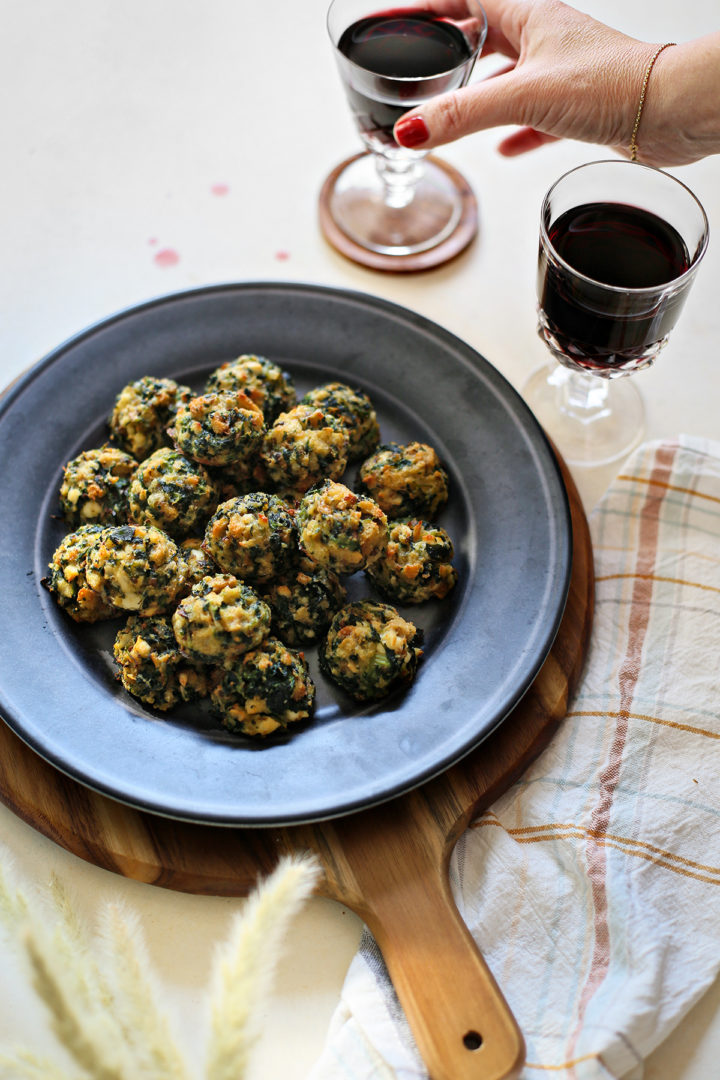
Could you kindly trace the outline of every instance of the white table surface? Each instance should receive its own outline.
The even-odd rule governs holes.
[[[548,185],[568,167],[605,154],[577,143],[556,144],[517,160],[501,159],[494,149],[501,132],[473,136],[445,150],[443,155],[466,174],[480,199],[480,237],[468,251],[448,266],[417,276],[386,276],[348,263],[325,243],[316,224],[317,193],[328,170],[359,148],[324,32],[325,1],[173,0],[73,0],[60,6],[57,0],[3,1],[0,40],[0,223],[0,383],[6,384],[65,338],[109,314],[151,297],[210,283],[250,280],[288,280],[333,285],[373,293],[412,308],[466,339],[519,388],[546,356],[535,332],[534,281],[539,203]],[[241,901],[181,895],[117,877],[67,854],[0,807],[0,840],[25,878],[42,885],[55,868],[90,919],[104,899],[121,897],[140,914],[150,951],[191,1057],[199,1061],[204,1019],[199,1013],[214,947]],[[301,1080],[318,1054],[361,928],[357,918],[338,904],[313,898],[290,932],[250,1080]],[[646,398],[650,439],[685,432],[720,438],[717,365],[720,348],[720,244],[713,243],[672,340],[654,369],[635,377]],[[644,1072],[648,1080],[704,1080],[716,1074],[720,1048],[720,985],[716,985],[651,1057]],[[648,41],[683,40],[717,29],[717,0],[587,0],[591,14]],[[47,1027],[20,971],[9,958],[0,968],[0,1049],[25,1041],[42,1050]],[[675,171],[702,199],[714,230],[720,229],[720,161],[719,157]],[[575,473],[588,511],[612,477],[613,469]]]

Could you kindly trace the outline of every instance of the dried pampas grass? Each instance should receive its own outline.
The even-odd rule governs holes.
[[[98,932],[90,935],[77,916],[77,909],[61,882],[53,877],[47,898],[20,889],[7,858],[0,857],[0,920],[23,949],[30,968],[34,989],[47,1009],[55,1035],[80,1071],[70,1073],[61,1066],[22,1047],[10,1055],[0,1055],[0,1080],[138,1080],[188,1080],[189,1072],[173,1036],[151,966],[137,915],[112,902],[100,914]],[[207,1049],[207,1080],[242,1080],[260,1030],[260,1022],[285,934],[291,921],[316,885],[320,870],[315,860],[309,856],[283,858],[272,875],[259,885],[235,917],[226,942],[217,949],[207,1007],[211,1027]]]
[[[216,955],[213,976],[211,1006],[211,1036],[207,1068],[207,1080],[237,1080],[245,1074],[251,1049],[260,1034],[260,1015],[269,991],[281,944],[289,924],[316,884],[319,871],[316,864],[307,858],[281,864],[266,881],[263,888],[251,896],[244,911],[236,916],[227,943]]]
[[[0,1076],[5,1080],[86,1080],[87,1073],[70,1073],[63,1069],[52,1060],[35,1054],[29,1050],[20,1050],[12,1057],[0,1054]]]
[[[159,992],[151,973],[151,966],[137,916],[134,912],[123,910],[118,904],[109,904],[101,917],[101,932],[106,944],[106,954],[110,959],[109,983],[113,988],[111,1008],[127,1039],[134,1055],[136,1074],[146,1080],[186,1080],[188,1074],[172,1035],[169,1022],[159,1003]]]
[[[0,861],[0,919],[12,930],[17,930],[27,916],[27,903],[15,878],[10,860],[6,858]]]

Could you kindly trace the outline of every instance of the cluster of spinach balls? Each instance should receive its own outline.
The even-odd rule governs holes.
[[[72,529],[54,552],[45,584],[70,617],[81,623],[128,616],[115,638],[114,653],[123,687],[140,701],[161,710],[208,695],[213,712],[230,731],[264,736],[311,716],[316,692],[301,648],[318,643],[321,670],[357,701],[375,700],[413,678],[421,655],[420,632],[391,605],[444,597],[457,581],[450,536],[431,521],[448,499],[447,475],[431,446],[421,443],[382,445],[375,409],[365,392],[335,381],[316,388],[298,400],[290,375],[265,357],[244,355],[215,369],[200,395],[171,379],[146,376],[121,389],[108,422],[112,439],[98,449],[85,450],[65,466],[59,495],[63,516]],[[368,599],[347,603],[343,577],[363,570],[388,603]],[[355,492],[340,481],[349,462],[361,462]]]

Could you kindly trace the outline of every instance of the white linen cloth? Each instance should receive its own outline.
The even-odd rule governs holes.
[[[451,877],[458,906],[518,1020],[528,1047],[522,1079],[597,1080],[642,1074],[642,1061],[669,1033],[717,976],[720,960],[720,443],[681,436],[676,441],[644,444],[631,457],[590,519],[596,574],[596,612],[585,670],[564,722],[546,750],[513,787],[465,831],[452,857]],[[323,1053],[310,1080],[414,1080],[427,1076],[373,940],[366,931],[348,974]]]

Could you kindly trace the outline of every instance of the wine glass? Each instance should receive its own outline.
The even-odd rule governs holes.
[[[327,24],[341,79],[365,150],[331,172],[320,196],[320,218],[327,238],[343,252],[358,261],[384,269],[405,269],[446,260],[470,242],[478,226],[475,199],[465,179],[447,164],[421,150],[400,147],[393,138],[393,125],[403,114],[436,95],[466,85],[487,34],[487,18],[478,0],[393,0],[392,7],[376,11],[369,0],[334,0],[328,11]]]
[[[687,186],[666,172],[635,162],[620,159],[588,163],[570,170],[551,186],[542,203],[537,288],[539,334],[555,359],[533,375],[522,393],[569,465],[602,465],[625,456],[640,440],[644,431],[644,404],[636,387],[624,377],[650,366],[666,343],[684,303],[708,243],[708,221],[703,207]]]

